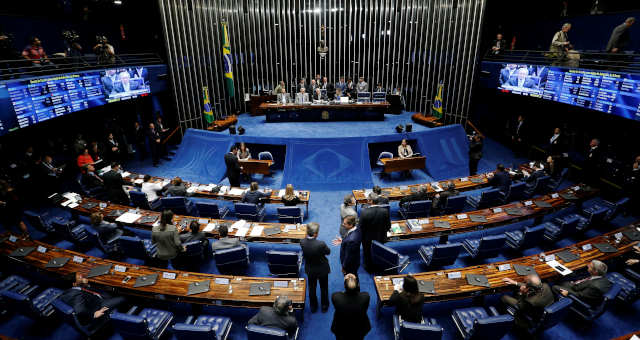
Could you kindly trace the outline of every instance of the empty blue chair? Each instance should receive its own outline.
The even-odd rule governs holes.
[[[244,203],[237,202],[235,205],[235,213],[238,219],[244,219],[250,221],[260,222],[264,219],[265,215],[265,207],[257,204],[248,203]]]
[[[235,247],[219,250],[214,251],[213,255],[216,262],[216,265],[220,273],[232,273],[241,271],[246,269],[249,264],[249,251],[247,247],[241,245]]]
[[[526,193],[527,196],[531,196],[545,193],[551,180],[550,176],[545,175],[545,176],[538,177],[533,185],[533,186],[527,188]]]
[[[229,210],[226,206],[221,208],[216,203],[212,202],[196,202],[195,204],[200,217],[204,217],[216,219],[223,219],[228,214]]]
[[[167,311],[149,308],[145,308],[138,315],[134,314],[138,307],[134,306],[126,313],[120,313],[116,311],[112,312],[110,317],[115,330],[125,339],[151,339],[156,340],[161,338],[173,319],[173,313]]]
[[[464,239],[463,246],[472,258],[491,257],[496,255],[504,248],[506,241],[506,237],[504,234],[489,236],[482,237],[481,239]]]
[[[400,273],[409,265],[409,257],[402,255],[395,250],[379,242],[374,240],[371,245],[371,254],[374,267],[381,271],[385,272]]]
[[[506,244],[513,249],[526,249],[534,247],[540,245],[545,233],[545,229],[544,225],[537,225],[539,226],[526,227],[523,232],[519,230],[513,231],[509,231],[505,232],[506,240]]]
[[[559,300],[544,308],[542,315],[539,320],[532,320],[528,315],[524,314],[521,316],[527,319],[529,325],[527,330],[529,334],[535,335],[545,330],[553,327],[563,320],[569,312],[572,301],[570,298],[560,298]],[[517,311],[514,307],[510,306],[506,308],[509,314],[514,316]]]
[[[100,186],[98,186],[91,188],[87,186],[82,183],[82,173],[80,173],[76,178],[76,182],[78,185],[78,187],[83,196],[94,197],[99,196],[103,196],[105,193],[104,188]]]
[[[24,214],[28,223],[33,227],[44,233],[51,233],[55,231],[53,226],[51,225],[51,221],[59,219],[59,217],[50,216],[47,214],[39,214],[35,212],[30,210],[25,210]]]
[[[400,315],[394,314],[393,319],[393,328],[395,340],[407,340],[430,339],[441,339],[443,331],[443,328],[439,325],[435,319],[431,319],[423,320],[423,323],[419,323],[409,322],[401,319]]]
[[[576,227],[577,232],[582,232],[592,227],[592,226],[602,224],[609,210],[608,208],[602,206],[598,206],[591,209],[582,211],[582,215],[578,215],[579,221]]]
[[[156,245],[152,243],[150,239],[141,239],[136,236],[121,236],[118,241],[119,247],[122,252],[128,257],[136,258],[140,259],[149,260],[154,259],[157,253],[157,249]]]
[[[139,191],[133,190],[129,192],[130,199],[133,206],[139,208],[147,210],[156,210],[160,208],[161,204],[160,198],[150,202],[146,193]]]
[[[458,195],[456,196],[448,197],[447,200],[446,205],[444,209],[444,214],[453,214],[458,213],[463,211],[466,203],[466,196],[462,195]]]
[[[182,244],[187,249],[178,256],[183,260],[191,263],[195,262],[196,264],[200,261],[204,260],[206,254],[205,249],[208,248],[208,240],[205,239],[204,241],[192,241]]]
[[[24,292],[30,288],[30,281],[20,276],[16,275],[11,275],[6,278],[0,282],[0,291],[12,291],[20,293],[20,292]]]
[[[418,201],[411,201],[404,204],[400,205],[399,210],[400,213],[404,219],[410,219],[424,217],[428,217],[430,214],[432,206],[432,200],[420,200]]]
[[[99,234],[92,226],[83,224],[83,226],[87,234],[88,238],[88,242],[92,243],[95,245],[105,253],[108,254],[114,254],[118,253],[118,246],[119,240],[123,233],[122,230],[118,230],[109,240],[102,240],[99,236]]]
[[[429,267],[439,267],[451,265],[455,262],[459,255],[459,254],[463,247],[461,243],[451,243],[447,244],[440,244],[432,246],[421,246],[418,251],[425,265]]]
[[[479,197],[475,196],[470,196],[472,195],[467,196],[467,204],[468,204],[475,209],[483,209],[494,206],[498,205],[502,202],[503,198],[498,188],[490,189],[489,190],[483,191]]]
[[[513,325],[514,318],[509,314],[500,315],[494,307],[489,307],[489,312],[483,307],[472,307],[453,310],[452,318],[462,338],[466,340],[471,339],[480,339],[484,340],[495,339],[501,339],[506,333],[510,331]]]
[[[174,214],[185,215],[194,215],[193,211],[194,209],[194,205],[191,201],[184,197],[178,197],[164,197],[160,198],[161,206],[163,210],[171,210]]]
[[[549,191],[557,191],[560,186],[566,178],[568,174],[568,168],[563,168],[560,175],[558,178],[552,178],[549,183],[547,187],[548,192]]]
[[[173,334],[180,340],[207,340],[211,339],[220,340],[226,340],[232,327],[232,323],[230,318],[217,316],[205,315],[200,315],[195,321],[193,316],[189,316],[184,323],[177,323],[172,326]]]
[[[84,225],[76,225],[75,222],[61,220],[55,219],[51,223],[56,233],[66,239],[75,243],[84,243],[88,242],[88,235],[85,229]]]
[[[573,313],[581,319],[588,322],[596,319],[603,314],[607,307],[610,302],[614,300],[621,290],[621,286],[617,284],[613,283],[611,287],[608,292],[604,294],[602,302],[598,306],[593,306],[581,300],[573,294],[569,294],[568,297],[572,299],[573,303],[570,308]]]
[[[9,308],[13,297],[17,295],[19,300],[21,296],[31,296],[38,287],[37,285],[31,285],[30,281],[18,275],[11,275],[0,282],[0,315],[4,315],[15,310],[15,308]],[[4,300],[9,300],[8,302]]]
[[[88,337],[92,336],[99,331],[108,323],[109,319],[108,317],[101,318],[97,321],[87,324],[82,324],[79,320],[75,311],[72,306],[70,306],[64,302],[59,297],[51,303],[54,308],[63,318],[66,322],[84,336]]]
[[[525,182],[519,182],[511,184],[508,193],[500,192],[503,198],[503,202],[506,203],[523,200],[526,196],[526,192],[527,187]]]
[[[581,219],[579,215],[575,214],[570,214],[562,217],[555,218],[553,222],[547,222],[543,224],[545,227],[545,232],[544,236],[548,241],[554,242],[564,235],[571,235],[577,231],[577,226]]]
[[[278,328],[260,326],[251,324],[246,325],[247,336],[247,340],[298,340],[299,328],[297,328],[294,334],[288,335],[286,331]]]
[[[302,252],[289,251],[267,250],[266,254],[267,256],[268,266],[272,275],[281,276],[298,276],[302,262]]]
[[[33,293],[37,286],[34,286],[25,291],[19,292],[11,290],[4,290],[0,292],[4,300],[16,311],[28,316],[32,316],[37,318],[46,319],[50,317],[54,314],[55,310],[52,305],[53,301],[62,295],[63,291],[56,288],[49,288],[38,294],[34,298]]]
[[[379,154],[376,164],[379,166],[383,168],[384,164],[381,160],[382,159],[389,159],[394,157],[393,153],[386,151],[384,151]]]
[[[614,218],[618,214],[626,208],[630,201],[630,198],[624,197],[615,202],[605,201],[607,200],[601,200],[595,203],[585,207],[583,207],[583,215],[587,216],[597,214],[603,209],[605,209],[608,211],[602,217],[598,216],[603,221],[608,221]]]
[[[637,299],[639,292],[637,284],[633,281],[620,273],[616,272],[608,272],[607,275],[607,279],[611,282],[620,286],[621,290],[616,299],[623,303],[633,303]]]
[[[280,223],[289,223],[294,224],[299,223],[303,223],[304,215],[302,208],[298,206],[290,206],[286,207],[278,207],[277,210],[278,218]]]
[[[273,155],[268,151],[263,151],[258,154],[258,159],[261,160],[269,160],[273,161],[273,164],[275,164],[275,161]]]

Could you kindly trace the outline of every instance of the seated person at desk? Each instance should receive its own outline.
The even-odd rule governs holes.
[[[277,93],[277,103],[280,104],[286,104],[291,102],[291,99],[289,94],[287,93],[285,88],[284,87],[279,90],[281,91]]]
[[[379,83],[376,85],[376,89],[375,87],[374,92],[385,92],[385,89],[383,88],[381,83]]]
[[[266,198],[270,197],[270,193],[266,193],[259,191],[259,187],[257,182],[252,182],[250,185],[249,191],[245,192],[242,196],[242,202],[244,203],[261,204],[265,204],[261,201]]]
[[[341,97],[347,97],[345,96],[347,95],[342,92],[344,91],[339,88],[337,88],[335,93],[334,100],[339,102]]]
[[[157,182],[153,182],[151,181],[152,177],[149,175],[145,175],[141,187],[141,191],[147,195],[148,202],[152,202],[159,198],[157,192],[162,191],[163,187],[161,183]]]
[[[103,214],[99,212],[93,212],[90,216],[91,227],[97,232],[101,242],[105,244],[110,240],[123,234],[124,230],[120,228],[117,224],[107,222],[103,220]]]
[[[295,100],[296,104],[300,104],[309,103],[309,96],[307,92],[306,94],[306,90],[303,86],[296,95],[296,99]]]
[[[247,148],[244,142],[241,142],[240,145],[237,156],[239,160],[239,161],[243,161],[251,159],[251,156],[249,148]]]
[[[102,176],[109,201],[120,204],[128,204],[129,199],[123,188],[125,183],[120,173],[120,165],[115,162],[111,162],[111,170],[106,173]]]
[[[83,168],[84,165],[89,164],[94,164],[94,161],[89,152],[88,148],[84,148],[83,153],[78,156],[77,159],[77,164],[79,168]]]
[[[175,177],[166,188],[165,191],[165,196],[180,197],[184,197],[188,196],[187,190],[180,177]]]
[[[447,198],[458,195],[458,191],[456,190],[455,183],[449,182],[442,185],[444,187],[445,191],[436,194],[433,199],[432,204],[433,215],[441,215],[443,212],[447,204]]]
[[[592,306],[596,306],[602,302],[604,294],[608,292],[612,285],[610,281],[606,277],[607,270],[608,268],[606,264],[598,260],[593,260],[588,264],[587,269],[590,276],[580,280],[569,282],[564,282],[553,286],[553,291],[565,297],[571,294]]]
[[[518,287],[518,290],[514,296],[506,295],[501,296],[501,301],[506,305],[516,309],[515,318],[515,324],[518,329],[522,330],[526,330],[530,327],[529,318],[536,322],[541,318],[544,312],[544,308],[554,303],[554,296],[548,284],[542,282],[540,278],[537,274],[530,274],[525,277],[525,282],[521,283],[515,281],[509,278],[504,278],[503,281],[508,284]]]
[[[418,283],[416,279],[410,275],[404,276],[402,288],[399,291],[395,289],[389,300],[389,306],[396,306],[395,314],[399,315],[402,320],[415,323],[421,323],[423,319],[422,311],[424,300],[423,294],[419,292]]]
[[[195,220],[190,223],[188,232],[180,235],[180,239],[183,244],[184,244],[195,241],[203,241],[201,242],[207,241],[207,240],[204,233],[200,231],[200,225],[197,220],[196,222]]]
[[[404,205],[409,202],[415,201],[428,200],[429,198],[428,192],[428,188],[426,184],[422,184],[424,185],[420,185],[417,192],[414,192],[407,196],[401,198],[400,203],[400,205]]]
[[[509,192],[511,183],[511,179],[509,175],[502,164],[498,164],[495,172],[487,174],[489,184],[494,188],[498,188],[505,194]]]
[[[543,170],[544,166],[540,163],[536,162],[532,167],[532,173],[528,174],[529,173],[525,173],[525,182],[529,184],[534,184],[538,178],[542,177],[546,175],[544,171]]]
[[[292,184],[287,184],[285,188],[285,192],[282,198],[282,200],[285,206],[294,206],[298,204],[303,203],[302,202],[298,195],[295,194]]]
[[[316,88],[315,92],[313,95],[313,100],[322,101],[327,101],[328,99],[326,94],[325,92],[324,94],[320,88]]]
[[[356,87],[357,92],[368,92],[369,86],[368,88],[368,84],[364,79],[364,77],[359,77],[359,81]]]
[[[248,321],[248,324],[266,327],[270,327],[285,330],[292,337],[295,333],[298,326],[297,321],[294,315],[293,307],[291,299],[286,296],[277,296],[272,308],[264,306],[260,308],[259,312]]]
[[[348,97],[353,98],[351,97],[356,97],[356,91],[354,83],[353,85],[353,80],[350,78],[348,78],[345,90],[343,90],[343,93],[347,95]]]
[[[100,177],[95,174],[95,167],[91,164],[85,164],[82,168],[81,182],[86,188],[91,189],[103,186],[103,181]]]
[[[398,146],[398,156],[401,158],[408,158],[413,156],[413,152],[411,146],[407,143],[406,139],[402,139],[401,143],[402,144]]]
[[[219,240],[213,242],[211,247],[213,252],[220,250],[231,248],[242,245],[242,246],[246,246],[241,243],[239,239],[235,237],[228,237],[228,227],[225,225],[220,225],[218,228]]]
[[[378,202],[375,204],[389,204],[389,200],[382,192],[382,191],[381,187],[376,185],[372,188],[372,192],[368,195],[368,199],[373,202]]]

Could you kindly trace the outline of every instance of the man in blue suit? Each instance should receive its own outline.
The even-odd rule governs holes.
[[[343,239],[339,237],[333,240],[332,245],[340,245],[340,260],[342,267],[342,271],[345,275],[349,273],[353,274],[357,276],[358,269],[360,265],[360,245],[362,240],[361,231],[356,226],[356,218],[352,215],[348,215],[343,220],[343,226],[347,231],[346,235]]]
[[[499,188],[503,193],[508,193],[511,183],[511,179],[509,175],[505,170],[504,165],[498,163],[496,171],[492,174],[489,174],[489,184],[495,188]]]
[[[531,78],[529,77],[529,73],[528,69],[523,67],[516,71],[516,77],[513,76],[509,79],[508,84],[509,86],[516,87],[522,89],[533,89],[537,88],[536,82]]]

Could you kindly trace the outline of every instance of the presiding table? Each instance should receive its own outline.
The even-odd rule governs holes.
[[[242,168],[242,172],[246,174],[257,174],[270,175],[271,171],[270,168],[273,163],[273,160],[265,160],[249,159],[247,160],[239,160],[239,163]]]
[[[389,102],[371,103],[344,103],[332,102],[330,103],[314,103],[304,104],[290,103],[286,104],[276,103],[261,103],[257,111],[266,113],[266,122],[298,122],[321,121],[357,121],[384,120],[384,114],[388,112],[390,108]]]
[[[385,173],[389,173],[401,171],[407,171],[417,169],[425,169],[426,157],[424,156],[414,156],[416,157],[401,158],[397,157],[393,158],[384,158],[379,160],[383,163],[383,168]]]

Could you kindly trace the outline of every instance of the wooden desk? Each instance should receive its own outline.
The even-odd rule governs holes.
[[[270,175],[270,167],[274,162],[271,160],[264,160],[251,159],[247,160],[239,160],[240,166],[243,168],[242,172],[246,174],[257,174]]]
[[[436,302],[470,298],[485,295],[495,294],[504,291],[515,291],[514,287],[503,282],[503,278],[509,278],[521,282],[525,278],[516,274],[513,268],[513,264],[532,266],[544,281],[558,281],[563,280],[563,276],[540,260],[539,254],[496,263],[485,264],[463,268],[440,270],[413,274],[415,278],[419,280],[434,281],[435,294],[424,294],[426,302]],[[591,239],[580,242],[572,246],[545,252],[546,255],[554,254],[566,249],[579,256],[578,260],[566,263],[557,258],[558,262],[575,272],[585,268],[589,262],[596,259],[603,261],[619,256],[631,250],[633,245],[637,243],[623,236],[620,242],[616,244],[614,234],[640,225],[637,221],[632,225],[621,228]],[[378,309],[387,304],[393,291],[392,279],[403,277],[403,275],[393,275],[389,276],[375,276],[374,281],[378,298]],[[466,274],[479,274],[487,276],[490,287],[483,287],[467,284]],[[582,244],[609,243],[619,250],[614,253],[603,253],[595,247],[586,251],[582,250]],[[462,277],[454,279],[449,279],[447,274],[459,272]],[[499,265],[510,264],[511,269],[499,271]]]
[[[627,340],[631,339],[633,335],[637,335],[635,336],[640,337],[640,330],[634,332],[618,337],[611,339],[614,340]]]
[[[416,113],[412,115],[412,120],[417,123],[429,127],[438,127],[444,125],[444,124],[440,122],[440,119],[435,117],[431,115],[424,115],[421,113]]]
[[[306,104],[288,103],[290,104],[270,103],[263,103],[259,105],[259,112],[265,112],[267,116],[266,121],[271,122],[310,121],[345,121],[384,120],[384,114],[389,111],[390,105],[387,101],[380,103],[326,103],[318,104],[312,103]]]
[[[126,272],[116,272],[112,266],[110,274],[87,279],[91,286],[101,288],[118,294],[135,296],[164,301],[168,300],[178,302],[220,306],[258,308],[262,306],[271,306],[276,296],[281,295],[286,295],[291,298],[295,309],[304,309],[306,287],[304,278],[269,278],[207,274],[164,269],[131,264],[90,256],[37,241],[19,240],[13,243],[6,239],[0,248],[0,253],[18,266],[26,266],[59,278],[78,272],[87,275],[92,267],[106,264],[126,266]],[[271,294],[267,296],[249,296],[249,284],[275,281],[288,281],[288,288],[271,288]],[[188,283],[211,280],[210,291],[201,294],[187,295]],[[25,257],[12,257],[8,256],[12,251],[20,247],[37,247],[41,246],[47,249],[45,254],[35,250]],[[159,274],[157,282],[150,286],[134,288],[137,277],[150,274]],[[51,259],[65,257],[71,258],[65,265],[59,268],[47,268],[46,265]],[[215,278],[228,279],[232,286],[233,293],[229,293],[228,284],[215,284]],[[175,279],[166,279],[162,278],[164,272],[175,274]],[[83,263],[77,263],[72,260],[76,256],[83,259]],[[127,275],[132,277],[127,283],[121,282]],[[8,237],[10,233],[3,233],[0,239]]]
[[[425,168],[426,158],[425,156],[416,156],[418,157],[400,158],[398,157],[394,158],[384,158],[380,160],[384,165],[384,172],[388,173],[400,171],[406,171],[416,169],[421,169]]]
[[[536,217],[539,218],[553,211],[564,208],[572,204],[581,202],[586,199],[594,197],[598,192],[597,190],[586,191],[581,189],[576,191],[573,188],[577,187],[582,188],[580,185],[551,194],[537,197],[533,199],[507,204],[501,206],[456,214],[417,219],[429,222],[421,224],[423,230],[417,231],[411,231],[406,224],[406,220],[392,221],[392,224],[396,223],[400,225],[404,231],[399,233],[394,233],[389,236],[389,241],[398,241],[408,239],[428,238],[435,237],[441,237],[441,241],[445,242],[448,235],[473,231],[490,228]],[[468,215],[484,215],[488,222],[472,222]],[[508,208],[521,208],[524,215],[509,215],[505,210]],[[434,225],[434,221],[446,221],[450,223],[450,228],[441,228]],[[577,198],[577,200],[565,200],[559,193],[573,193]],[[533,202],[539,200],[551,204],[551,207],[545,208],[539,207]],[[459,220],[458,215],[467,215]],[[496,212],[495,208],[500,209]]]
[[[207,127],[207,130],[212,131],[222,131],[226,130],[230,126],[236,124],[238,120],[236,115],[232,115],[220,120],[216,120],[212,122],[210,126]]]
[[[250,224],[250,229],[244,237],[240,237],[242,240],[254,242],[285,243],[296,243],[306,237],[306,224],[303,224],[295,230],[284,232],[286,226],[291,224],[252,222],[246,222]],[[72,208],[62,206],[73,213],[83,215],[89,215],[95,212],[102,212],[106,221],[116,222],[117,217],[107,215],[114,210],[121,210],[125,212],[136,209],[129,206],[114,204],[98,200],[93,198],[83,197],[79,204]],[[200,231],[204,232],[208,237],[219,238],[218,230],[204,231],[209,223],[219,225],[224,223],[230,226],[237,221],[227,220],[213,219],[191,216],[175,215],[173,220],[180,232],[186,231],[187,226],[181,227],[182,224],[192,220],[198,221],[200,225]],[[138,222],[145,216],[155,216],[159,221],[160,212],[138,209],[138,214],[142,216],[132,223],[120,223],[132,227],[151,231],[152,227],[155,222],[146,223]],[[262,231],[259,236],[250,236],[251,231],[258,226],[262,226],[266,228],[278,227],[281,231],[280,233],[268,236]],[[96,203],[97,205],[88,210],[82,206],[86,203]],[[100,203],[106,204],[103,210],[100,207]],[[235,236],[237,231],[233,233],[230,231],[229,236]],[[67,200],[61,201],[61,206]]]
[[[268,101],[274,101],[274,103],[277,99],[277,95],[251,95],[249,99],[249,111],[252,117],[253,116],[259,115],[263,115],[266,113],[260,109],[260,104],[264,103]]]

